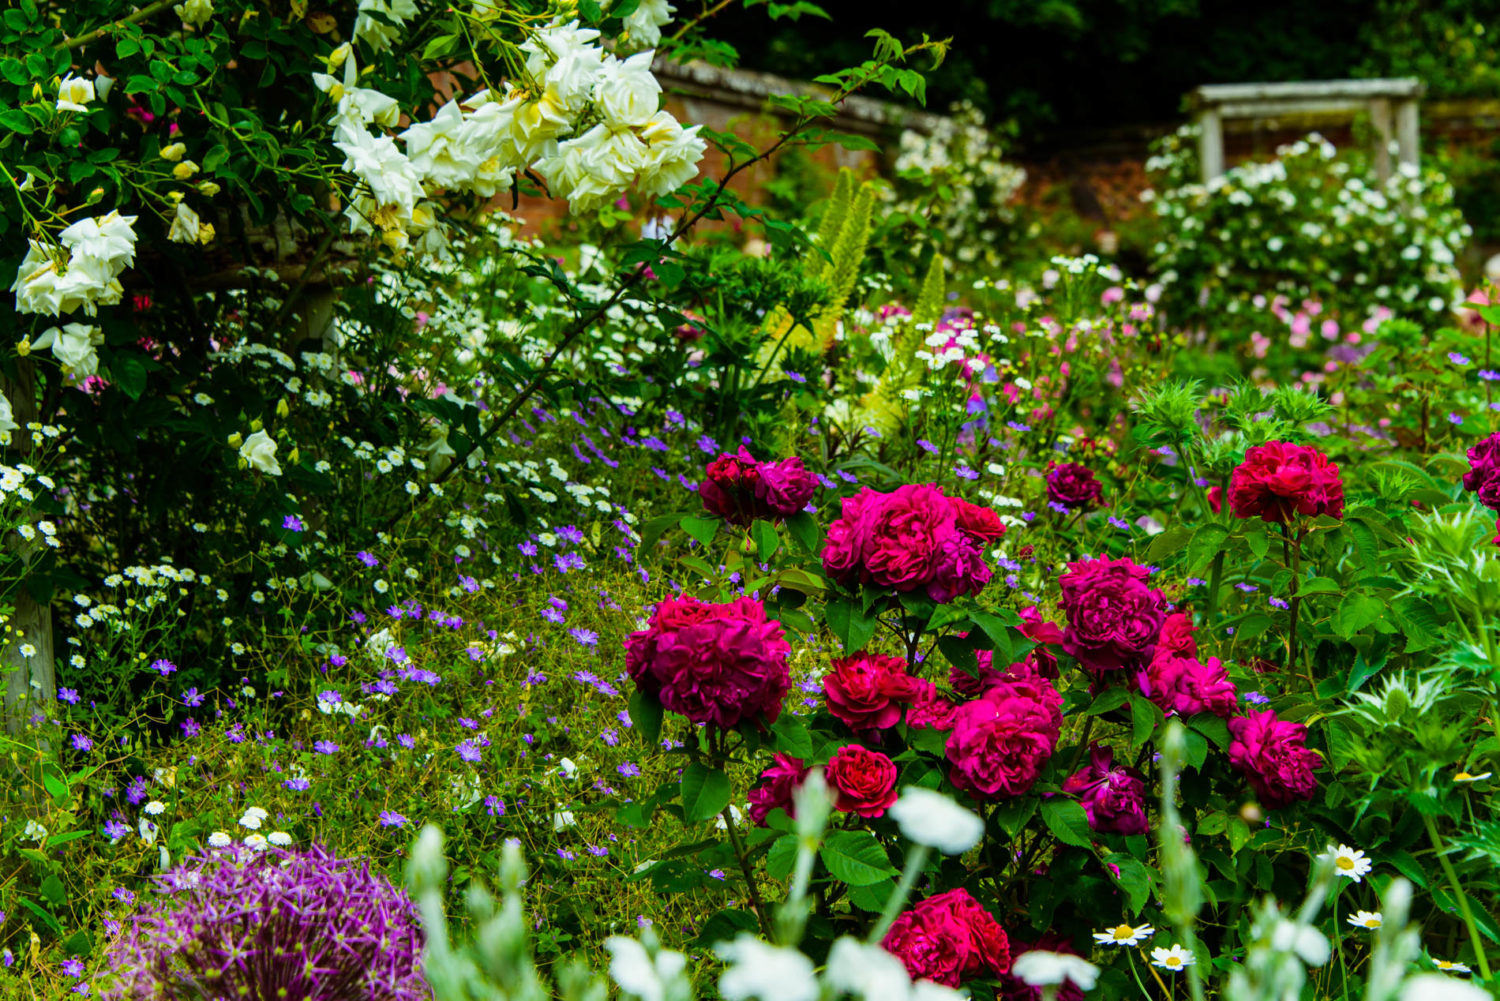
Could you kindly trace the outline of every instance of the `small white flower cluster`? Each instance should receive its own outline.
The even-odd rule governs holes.
[[[136,236],[133,227],[136,216],[122,216],[115,210],[103,216],[80,220],[63,230],[59,238],[62,247],[67,249],[68,256],[65,261],[57,248],[43,241],[31,240],[12,287],[18,312],[59,316],[81,308],[86,315],[96,315],[98,306],[120,303],[123,292],[118,276],[134,263]]]
[[[658,110],[661,88],[651,70],[652,50],[621,60],[594,44],[600,33],[571,22],[537,30],[519,47],[526,56],[524,82],[508,82],[502,95],[485,90],[464,99],[447,101],[430,120],[416,122],[394,137],[370,132],[370,125],[394,129],[402,112],[394,99],[375,90],[357,86],[359,72],[351,45],[340,46],[327,60],[330,71],[343,67],[342,80],[330,74],[313,74],[316,85],[336,101],[334,145],[346,155],[344,166],[362,181],[346,213],[355,232],[378,233],[391,249],[403,250],[418,236],[418,249],[435,254],[447,244],[429,191],[466,191],[488,198],[511,186],[518,171],[533,169],[546,179],[553,195],[568,198],[574,211],[588,211],[618,197],[633,184],[645,195],[666,195],[693,177],[706,147],[695,126],[685,129],[669,112]],[[416,12],[408,0],[363,0],[361,10],[376,6],[398,20]],[[391,29],[361,14],[366,40]],[[638,24],[649,35],[655,15]]]

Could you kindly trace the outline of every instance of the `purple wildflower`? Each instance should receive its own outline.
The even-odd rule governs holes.
[[[368,552],[361,551],[356,554],[356,559],[361,563],[367,567],[373,568],[379,565],[378,559]]]
[[[87,736],[83,734],[73,734],[70,739],[71,744],[74,749],[83,752],[90,751],[93,747],[93,741]]]
[[[303,531],[305,527],[303,523],[297,516],[289,514],[284,519],[282,528],[294,532],[299,532]]]
[[[379,815],[379,821],[382,827],[403,827],[407,822],[407,818],[403,815],[397,812],[388,810],[383,810]]]
[[[79,700],[79,696],[76,690],[64,687],[59,689],[57,695],[58,700],[65,702],[71,705],[76,705]]]

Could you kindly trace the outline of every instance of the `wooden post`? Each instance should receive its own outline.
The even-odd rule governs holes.
[[[1391,164],[1390,147],[1393,137],[1392,108],[1389,98],[1374,98],[1369,103],[1369,111],[1376,136],[1376,145],[1374,163],[1377,178],[1383,186],[1391,177]]]
[[[1221,114],[1216,107],[1207,107],[1198,113],[1198,124],[1200,129],[1199,144],[1199,152],[1202,180],[1205,185],[1224,174],[1224,157]]]
[[[0,651],[0,674],[4,679],[4,711],[6,730],[13,735],[19,732],[36,707],[55,699],[56,687],[51,609],[49,603],[37,602],[22,582],[14,597],[15,608],[10,619],[11,632],[1,640],[4,649]],[[12,405],[13,421],[20,426],[13,434],[12,443],[23,456],[31,451],[31,441],[25,425],[38,419],[35,374],[32,362],[25,358],[17,360],[17,379],[0,378],[0,388]],[[12,552],[24,559],[27,568],[41,550],[40,538],[29,542],[15,541]],[[23,656],[21,644],[28,644],[36,650],[31,657]]]
[[[1403,165],[1417,166],[1419,162],[1420,130],[1418,103],[1413,98],[1397,102],[1395,109],[1395,121],[1396,133],[1399,150],[1399,162]]]

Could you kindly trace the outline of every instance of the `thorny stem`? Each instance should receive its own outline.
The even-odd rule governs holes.
[[[731,805],[726,804],[721,814],[726,826],[733,850],[737,859],[758,921],[763,934],[768,941],[775,941],[770,915],[762,901],[751,864],[735,825]]]
[[[1423,813],[1422,817],[1431,843],[1440,865],[1458,902],[1461,914],[1475,952],[1482,978],[1487,981],[1491,979],[1491,973],[1481,937],[1476,924],[1468,898],[1450,861],[1433,817]]]

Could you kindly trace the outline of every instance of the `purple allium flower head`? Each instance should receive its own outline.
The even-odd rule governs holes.
[[[367,862],[339,858],[319,846],[304,852],[268,848],[257,852],[238,845],[206,857],[190,857],[184,866],[157,878],[163,893],[158,904],[136,914],[106,961],[119,975],[108,996],[118,999],[176,994],[184,982],[211,985],[216,996],[258,998],[368,999],[372,1001],[418,1001],[429,996],[420,972],[422,944],[417,913],[408,897],[383,877],[371,873]]]

